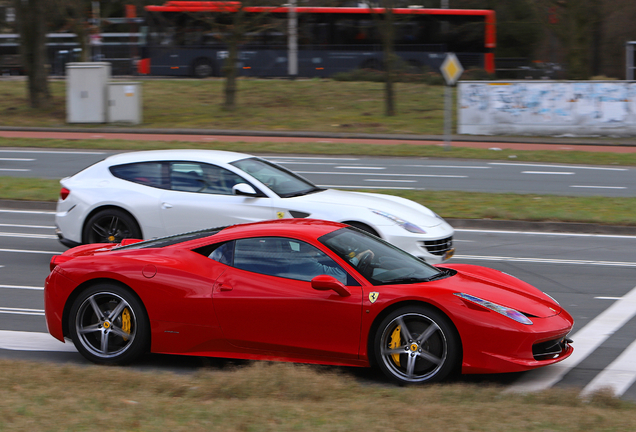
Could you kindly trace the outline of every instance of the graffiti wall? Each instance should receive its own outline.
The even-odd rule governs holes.
[[[636,135],[636,82],[602,81],[552,82],[548,81],[512,81],[508,82],[488,81],[460,81],[458,85],[458,133],[463,134],[494,135],[514,135],[621,136]]]

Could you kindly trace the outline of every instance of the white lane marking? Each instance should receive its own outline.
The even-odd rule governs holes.
[[[636,363],[633,358],[636,358],[636,340],[600,373],[582,390],[581,395],[586,396],[594,392],[605,388],[609,388],[617,398],[627,391],[636,380]]]
[[[280,165],[337,165],[337,163],[333,162],[322,162],[300,161],[292,161],[280,160],[275,162]]]
[[[491,167],[483,166],[461,166],[441,165],[391,165],[393,166],[400,167],[405,166],[403,167],[425,168],[439,168],[460,169],[491,169]]]
[[[540,164],[516,163],[489,162],[488,165],[513,166],[540,167],[558,168],[573,169],[603,170],[610,171],[628,171],[628,168],[617,168],[585,166],[562,165]]]
[[[616,331],[622,327],[636,315],[636,287],[605,310],[572,336],[574,349],[573,355],[559,363],[527,372],[506,390],[512,392],[528,392],[544,390],[551,387],[561,380],[568,372],[579,364],[591,354]]]
[[[3,209],[0,208],[0,212],[7,213],[29,214],[49,214],[53,215],[57,213],[54,211],[44,211],[24,210]]]
[[[414,180],[405,180],[385,179],[364,179],[364,181],[370,182],[374,181],[373,182],[381,181],[379,182],[392,182],[411,183],[415,183],[418,181]]]
[[[335,166],[336,169],[356,169],[375,170],[384,170],[387,168],[385,167],[380,167],[362,166]]]
[[[78,352],[72,343],[64,343],[54,338],[49,333],[0,330],[0,349],[26,351],[66,352]]]
[[[585,265],[606,266],[629,267],[636,267],[636,262],[619,262],[603,261],[581,260],[552,259],[536,258],[507,257],[503,256],[486,256],[464,255],[454,255],[453,258],[486,261],[498,261],[521,262],[546,263],[549,264],[562,264]]]
[[[0,171],[18,172],[27,172],[32,171],[29,169],[14,169],[4,168],[0,168]]]
[[[0,161],[35,161],[35,159],[27,158],[0,158]]]
[[[47,251],[29,250],[9,249],[0,249],[0,252],[19,253],[29,253],[40,254],[59,255],[63,253],[59,251]]]
[[[602,189],[627,189],[626,187],[614,186],[596,186],[576,185],[571,185],[568,187],[577,188],[583,188]]]
[[[523,171],[520,173],[526,174],[530,174],[549,175],[572,175],[575,173],[573,172],[557,172],[537,171]]]
[[[57,235],[36,234],[20,233],[14,233],[0,232],[0,237],[7,237],[28,238],[49,239],[58,239]]]
[[[596,296],[598,297],[594,297],[594,299],[605,300],[611,300],[615,301],[616,300],[620,300],[621,297],[610,297]]]
[[[410,177],[424,177],[447,178],[467,178],[468,176],[457,175],[453,175],[415,174],[403,174],[379,173],[375,173],[372,175],[381,176],[387,176]],[[357,173],[337,172],[339,173],[331,172],[322,172],[300,171],[296,171],[296,173],[305,174],[330,175],[359,175],[357,176],[369,175],[369,173]]]
[[[22,153],[45,154],[76,154],[80,155],[84,154],[93,155],[99,155],[106,154],[105,152],[85,151],[54,151],[32,150],[0,150],[0,153]]]
[[[310,160],[327,160],[331,161],[335,160],[352,161],[356,161],[360,159],[358,158],[354,158],[332,157],[310,157],[290,156],[267,156],[266,159],[281,159],[285,160],[287,159]]]
[[[0,285],[0,289],[11,289],[30,290],[38,290],[42,291],[44,289],[43,287],[29,286],[9,285]],[[4,267],[2,266],[0,266],[0,267]]]
[[[587,233],[569,233],[547,232],[521,231],[490,230],[476,229],[455,229],[456,232],[464,232],[487,233],[512,234],[529,235],[558,236],[588,237],[615,238],[636,239],[636,236],[626,235],[601,234]]]
[[[35,315],[44,316],[44,310],[36,309],[15,308],[1,307],[0,308],[0,314],[8,314],[31,315]]]
[[[9,224],[4,224],[0,223],[0,227],[4,227],[23,228],[46,229],[55,229],[55,226],[51,226],[31,225]]]
[[[330,188],[351,189],[360,189],[364,188],[368,189],[370,187],[368,186],[354,186],[332,185],[318,185],[318,186],[326,188]],[[421,190],[426,190],[423,188],[404,187],[390,186],[385,187],[379,186],[373,186],[370,188],[375,189],[389,189],[412,190],[416,189]]]

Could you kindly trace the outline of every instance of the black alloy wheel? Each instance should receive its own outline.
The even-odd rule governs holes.
[[[141,231],[135,219],[127,213],[121,210],[115,209],[105,209],[95,214],[86,222],[83,233],[83,242],[87,244],[92,243],[119,243],[126,238],[133,238],[142,239]]]
[[[407,384],[439,382],[449,376],[456,368],[461,360],[461,347],[459,337],[454,327],[448,318],[436,309],[424,306],[408,306],[394,311],[383,320],[376,333],[373,344],[375,359],[378,366],[389,379],[399,384]]]
[[[75,346],[84,357],[97,364],[113,365],[126,364],[135,360],[145,353],[149,347],[150,329],[146,312],[140,301],[128,290],[115,284],[101,284],[92,287],[81,293],[72,305],[69,316],[69,332]]]

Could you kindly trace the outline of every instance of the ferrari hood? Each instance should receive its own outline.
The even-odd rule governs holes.
[[[531,285],[505,273],[492,269],[478,266],[458,264],[450,265],[444,263],[444,267],[455,269],[459,272],[453,277],[444,280],[444,287],[456,293],[464,293],[504,306],[511,308],[528,315],[544,318],[559,314],[562,309],[558,303],[547,295]]]
[[[382,211],[422,227],[432,228],[446,222],[428,208],[412,201],[403,198],[381,194],[353,192],[328,189],[317,193],[285,199],[286,204],[290,210],[294,210],[307,212],[311,218],[338,220],[337,215],[346,215],[350,217],[358,212],[371,212],[375,210]],[[386,218],[373,213],[373,217],[377,220],[376,225],[389,225],[393,222]]]

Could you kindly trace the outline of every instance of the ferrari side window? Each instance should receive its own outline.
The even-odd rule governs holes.
[[[306,281],[310,281],[316,276],[326,274],[332,276],[345,285],[358,285],[335,261],[315,247],[307,243],[295,239],[270,237],[237,240],[234,255],[234,266],[237,268],[258,273],[285,278]]]
[[[289,255],[288,246],[282,238],[270,237],[263,237],[259,238],[253,238],[236,240],[236,244],[234,254],[234,266],[240,269],[258,273],[280,277],[282,273],[286,273],[289,263]]]
[[[222,244],[215,249],[209,256],[209,258],[223,264],[231,266],[233,264],[234,246],[234,241],[230,241]]]
[[[332,276],[344,284],[347,285],[347,274],[335,261],[315,247],[305,242],[293,240],[289,240],[290,246],[290,263],[286,277],[299,280],[310,281],[315,277],[319,275],[326,274]]]

